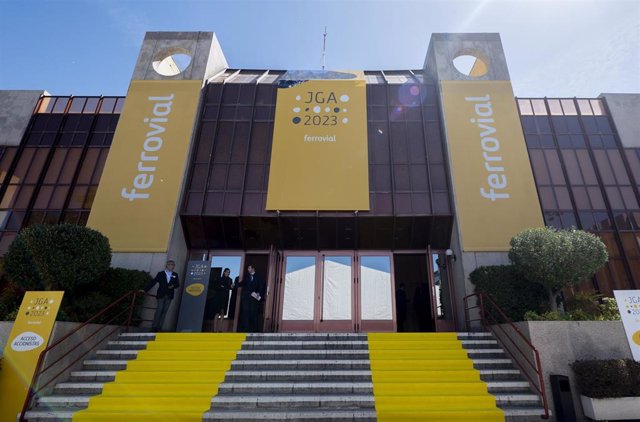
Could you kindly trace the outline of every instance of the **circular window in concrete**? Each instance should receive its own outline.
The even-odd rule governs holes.
[[[488,67],[485,61],[484,61],[475,54],[462,53],[453,58],[453,63],[456,70],[466,76],[473,77],[480,77],[486,74],[488,70]]]
[[[190,52],[183,48],[176,47],[172,48],[166,49],[157,54],[155,59],[152,63],[153,69],[159,74],[163,76],[174,76],[181,73],[190,65],[192,58]]]

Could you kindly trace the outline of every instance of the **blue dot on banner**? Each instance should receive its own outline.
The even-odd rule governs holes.
[[[340,109],[339,107],[335,107],[334,110],[335,113],[337,113],[341,110]]]
[[[301,120],[300,117],[294,117],[292,120],[294,124],[298,124]]]

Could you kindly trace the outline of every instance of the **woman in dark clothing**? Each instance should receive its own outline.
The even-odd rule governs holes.
[[[214,289],[213,305],[214,319],[214,332],[222,332],[222,320],[226,314],[229,297],[229,292],[232,288],[232,280],[230,277],[230,268],[225,268],[222,276],[215,282]]]

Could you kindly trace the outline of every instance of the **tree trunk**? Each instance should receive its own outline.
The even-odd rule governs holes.
[[[553,312],[557,312],[558,310],[557,303],[556,299],[558,294],[557,291],[555,294],[552,288],[548,288],[547,290],[549,298],[552,313]]]

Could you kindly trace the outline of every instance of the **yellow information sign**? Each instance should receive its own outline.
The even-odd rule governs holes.
[[[459,220],[463,251],[508,251],[510,239],[522,230],[532,227],[540,227],[544,224],[531,168],[510,81],[442,81],[442,97],[456,203],[456,210]]]
[[[368,152],[366,110],[366,83],[362,72],[331,72],[351,79],[312,79],[284,88],[278,88],[266,210],[369,210]]]
[[[0,372],[0,421],[15,421],[17,415],[21,410],[27,395],[28,391],[40,353],[46,348],[57,316],[64,292],[60,291],[31,291],[25,293],[24,297],[4,350],[4,355]]]
[[[189,148],[199,100],[201,81],[132,81],[101,178],[88,222],[88,226],[100,231],[108,237],[114,252],[166,252],[174,220],[188,157]]]

